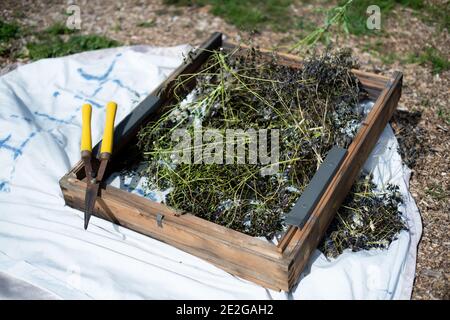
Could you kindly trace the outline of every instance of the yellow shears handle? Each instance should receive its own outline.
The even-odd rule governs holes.
[[[113,143],[114,129],[114,124],[117,107],[117,104],[114,102],[108,102],[106,108],[106,118],[104,131],[103,138],[101,146],[101,154],[108,153],[106,154],[111,154],[112,152]]]
[[[81,152],[86,151],[91,152],[92,150],[91,129],[91,122],[92,106],[89,104],[83,104],[82,109],[82,127],[81,148]]]

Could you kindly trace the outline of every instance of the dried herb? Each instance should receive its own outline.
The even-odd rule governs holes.
[[[375,185],[372,181],[371,175],[365,175],[358,180],[353,186],[350,192],[339,209],[335,218],[328,229],[324,238],[318,248],[328,257],[335,257],[339,255],[346,249],[351,249],[353,252],[375,248],[387,248],[392,241],[395,240],[400,231],[406,229],[406,225],[399,210],[399,206],[403,201],[398,186],[392,185],[387,185],[385,190],[381,191],[377,190]]]
[[[268,60],[253,48],[245,53],[217,51],[213,52],[201,71],[195,74],[182,76],[178,80],[175,94],[182,92],[192,78],[196,78],[196,86],[189,96],[194,98],[189,102],[181,93],[176,104],[156,122],[150,123],[139,132],[139,146],[145,156],[146,170],[142,174],[148,178],[148,189],[172,189],[165,200],[168,205],[177,209],[193,213],[208,220],[254,236],[272,237],[283,228],[284,214],[288,212],[309,182],[331,147],[337,144],[345,147],[350,143],[364,115],[358,104],[364,94],[357,79],[350,71],[356,66],[349,50],[328,51],[319,56],[313,56],[306,60],[300,69],[280,64],[275,56]],[[265,165],[259,164],[198,164],[187,164],[174,161],[172,152],[176,144],[171,139],[171,133],[177,128],[184,128],[192,132],[200,120],[204,128],[214,128],[224,135],[227,129],[280,129],[279,171],[275,175],[263,176],[259,173]]]

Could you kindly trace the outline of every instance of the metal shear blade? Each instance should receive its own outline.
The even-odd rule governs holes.
[[[97,175],[94,174],[91,162],[92,153],[91,132],[91,118],[92,106],[88,104],[83,105],[82,110],[82,128],[81,151],[82,159],[84,163],[86,176],[86,188],[85,203],[84,224],[84,228],[87,229],[90,218],[94,210],[100,184],[103,178],[107,164],[112,152],[113,137],[114,131],[114,123],[117,106],[117,104],[113,102],[109,102],[106,107],[106,120],[103,138],[101,146],[100,157],[100,166]]]

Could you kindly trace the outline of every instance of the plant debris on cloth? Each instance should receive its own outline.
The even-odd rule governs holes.
[[[399,152],[403,160],[408,167],[413,168],[415,166],[417,159],[425,157],[430,151],[427,147],[425,133],[425,129],[418,125],[421,119],[422,115],[420,111],[410,112],[405,110],[397,109],[394,113],[391,122],[391,124],[396,134],[399,145]]]
[[[250,235],[271,238],[278,232],[283,230],[283,220],[305,188],[330,149],[335,145],[346,147],[350,144],[365,114],[358,104],[366,97],[358,80],[350,71],[357,66],[349,50],[326,51],[322,56],[313,56],[297,68],[279,64],[275,56],[268,58],[252,48],[244,53],[219,50],[212,53],[209,59],[198,73],[179,77],[175,90],[177,101],[159,120],[150,123],[140,131],[138,145],[144,156],[146,167],[140,174],[148,178],[147,190],[170,190],[164,200],[166,204],[181,211],[189,212],[216,223]],[[225,136],[226,129],[279,129],[279,157],[277,174],[261,175],[261,170],[267,165],[259,164],[239,164],[236,155],[232,164],[181,163],[172,157],[177,142],[171,140],[171,134],[176,129],[184,128],[192,133],[200,123],[202,127],[215,129]],[[187,90],[186,85],[195,76],[196,86],[187,96],[179,93]],[[214,145],[215,141],[207,141],[202,147]]]
[[[387,185],[385,190],[376,190],[376,186],[372,181],[371,175],[365,175],[356,181],[337,213],[335,218],[329,227],[324,238],[318,248],[329,258],[337,257],[346,249],[351,249],[353,252],[375,248],[387,248],[392,241],[395,240],[398,234],[402,230],[407,229],[404,221],[398,208],[403,201],[398,186],[392,185]]]

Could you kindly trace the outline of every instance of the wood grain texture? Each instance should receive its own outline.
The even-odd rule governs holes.
[[[356,70],[352,72],[359,78],[363,86],[371,91],[370,96],[376,100],[374,107],[365,120],[349,149],[346,157],[302,230],[292,227],[288,229],[278,246],[213,223],[189,214],[180,214],[167,206],[154,202],[142,197],[114,187],[102,185],[94,210],[94,215],[162,241],[210,262],[228,272],[268,288],[288,291],[296,284],[303,269],[334,216],[336,210],[345,197],[378,138],[391,116],[400,96],[402,75],[398,72],[393,79]],[[80,161],[59,181],[66,204],[77,209],[84,210],[84,198],[86,186],[83,163]],[[179,68],[152,93],[162,99],[164,105],[172,99],[174,81],[179,75],[196,72],[207,57],[208,50],[204,50],[205,55],[199,60],[190,61]],[[288,55],[280,54],[280,63],[298,67],[301,63],[298,58]],[[215,46],[222,45],[215,34],[202,47],[211,47],[211,42]],[[162,226],[158,226],[157,215],[163,215]],[[225,43],[224,47],[231,49],[237,48],[232,44]],[[139,119],[139,125],[145,124],[149,119]],[[127,141],[131,141],[136,137],[130,136]],[[265,51],[267,55],[272,53]]]

